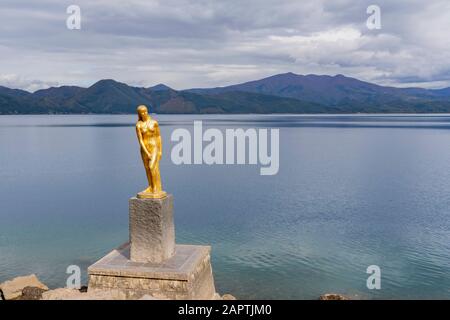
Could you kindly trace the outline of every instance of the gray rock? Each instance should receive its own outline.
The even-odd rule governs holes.
[[[324,294],[319,297],[319,300],[350,300],[349,298],[343,295],[334,293],[327,293],[329,294]]]
[[[82,287],[78,290],[81,292],[87,292],[88,291],[88,287],[86,286],[80,286]]]
[[[42,294],[47,291],[47,290],[37,287],[26,286],[22,291],[22,295],[18,298],[16,299],[21,300],[39,300],[42,298]]]

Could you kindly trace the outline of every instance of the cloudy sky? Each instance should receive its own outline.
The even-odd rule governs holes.
[[[279,73],[290,72],[301,74],[341,74],[380,84],[398,86],[416,86],[438,88],[450,86],[450,0],[374,0],[366,1],[344,0],[204,0],[98,0],[94,1],[76,0],[2,0],[0,4],[0,85],[32,91],[50,86],[67,85],[89,86],[101,79],[110,78],[133,85],[146,86],[164,83],[176,89],[220,86],[257,79]],[[81,30],[69,30],[66,25],[68,5],[77,4],[81,10]],[[377,4],[381,10],[381,30],[369,30],[365,22],[369,16],[366,11],[370,4]]]

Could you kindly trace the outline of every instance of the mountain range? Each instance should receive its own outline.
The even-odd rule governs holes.
[[[99,81],[87,88],[72,86],[51,87],[31,93],[23,90],[4,87],[0,86],[0,114],[83,114],[88,113],[113,114],[134,113],[137,105],[144,104],[151,106],[151,112],[162,113],[335,113],[435,113],[450,112],[450,88],[439,89],[401,88],[382,86],[341,75],[332,76],[324,75],[300,75],[292,73],[284,73],[262,79],[229,86],[212,88],[198,88],[183,90],[175,90],[163,84],[150,87],[135,87],[109,79]]]

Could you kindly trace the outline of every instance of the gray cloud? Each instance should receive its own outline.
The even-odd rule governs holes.
[[[39,1],[3,0],[0,6],[0,58],[3,62],[0,71],[0,84],[30,90],[61,84],[70,84],[88,86],[101,78],[111,78],[134,85],[147,86],[162,82],[175,88],[206,87],[231,84],[283,72],[330,74],[339,73],[382,84],[401,86],[413,86],[435,87],[450,86],[450,39],[446,31],[450,29],[450,2],[446,0],[421,0],[376,1],[381,8],[382,30],[370,30],[366,28],[366,8],[374,1],[326,0],[251,0],[203,1],[199,0],[129,1],[108,0],[92,1],[83,0],[59,1],[43,0]],[[74,3],[81,7],[82,30],[68,30],[66,26],[66,7]]]

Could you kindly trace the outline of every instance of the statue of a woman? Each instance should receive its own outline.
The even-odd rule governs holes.
[[[138,194],[138,198],[162,198],[166,196],[166,192],[162,190],[161,178],[159,168],[159,163],[162,153],[162,145],[159,127],[157,121],[153,119],[149,116],[147,107],[144,104],[137,107],[138,121],[136,124],[136,131],[140,147],[141,156],[144,164],[149,185],[149,187]]]

